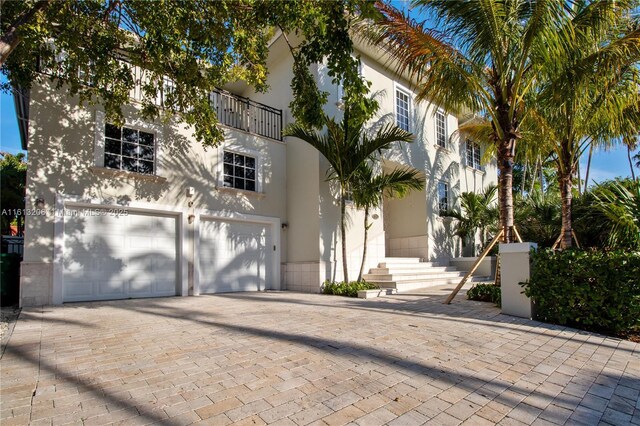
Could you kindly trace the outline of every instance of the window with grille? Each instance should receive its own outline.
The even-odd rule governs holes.
[[[440,181],[438,184],[438,208],[441,215],[445,211],[449,210],[450,205],[449,202],[449,186],[447,182]]]
[[[447,140],[446,117],[443,111],[438,111],[435,116],[436,126],[436,144],[441,147],[446,148],[447,146]]]
[[[400,128],[406,131],[410,131],[410,95],[402,90],[396,89],[396,125]]]
[[[228,151],[224,151],[223,156],[223,186],[226,187],[250,191],[256,191],[256,158]]]
[[[481,170],[481,158],[480,147],[477,143],[467,140],[466,143],[466,156],[467,166],[471,167],[478,170]]]
[[[155,137],[153,133],[146,132],[126,127],[120,127],[107,123],[105,126],[105,139],[104,166],[108,168],[116,169],[146,174],[155,174]]]

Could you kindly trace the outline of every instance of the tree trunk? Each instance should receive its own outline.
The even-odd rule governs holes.
[[[364,240],[362,260],[358,277],[357,281],[360,282],[362,281],[362,277],[364,270],[366,260],[367,250],[368,231],[369,227],[368,219],[369,215],[369,206],[366,206],[364,212],[365,217],[364,218]]]
[[[0,66],[4,65],[5,62],[12,52],[19,44],[21,40],[19,32],[21,26],[30,22],[39,10],[43,9],[50,4],[48,0],[43,1],[39,1],[30,9],[19,17],[16,22],[7,29],[0,39]]]
[[[346,211],[346,205],[345,196],[346,194],[344,188],[341,188],[341,217],[340,224],[342,251],[343,274],[343,278],[344,282],[348,282],[348,270],[347,255],[346,232],[346,225],[345,221]]]
[[[588,185],[588,181],[591,163],[593,150],[593,143],[591,143],[589,150],[587,166],[585,177],[584,190],[585,194],[587,191]]]
[[[514,215],[513,204],[513,179],[514,151],[515,139],[506,139],[501,142],[498,154],[498,158],[500,174],[499,178],[500,206],[500,218],[501,226],[504,231],[503,239],[505,243],[510,243],[514,241],[513,236]]]
[[[631,155],[631,146],[629,145],[627,145],[627,150],[629,165],[630,165],[631,175],[631,176],[634,181],[636,179],[634,170],[634,166],[633,161]]]
[[[527,162],[525,157],[525,160],[523,168],[523,175],[521,184],[520,193],[523,197],[524,195],[526,182],[527,172]]]
[[[561,248],[568,248],[572,247],[572,221],[571,217],[572,205],[572,181],[571,176],[561,176],[559,180],[561,196],[562,214],[562,227],[563,233],[561,241]]]

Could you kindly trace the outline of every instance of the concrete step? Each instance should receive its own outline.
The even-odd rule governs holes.
[[[408,264],[415,263],[421,263],[422,258],[412,257],[388,257],[384,258],[383,262],[400,263],[410,263]]]
[[[372,282],[382,288],[394,289],[399,293],[417,290],[417,289],[433,287],[445,285],[457,285],[463,277],[452,277],[450,278],[441,278],[429,280],[409,280],[385,282]],[[474,277],[466,282],[468,283],[485,283],[494,282],[488,278],[490,277]]]
[[[396,262],[385,259],[384,261],[379,263],[377,268],[416,268],[420,269],[421,268],[444,267],[448,267],[451,265],[446,264],[431,262]]]
[[[362,276],[366,281],[373,282],[394,281],[398,281],[422,279],[427,280],[439,278],[450,278],[463,277],[466,273],[459,271],[452,271],[448,272],[442,271],[432,271],[428,269],[424,270],[406,273],[378,274],[366,274]]]
[[[449,266],[435,266],[427,267],[410,265],[412,266],[392,266],[377,268],[371,268],[369,274],[391,274],[400,273],[398,274],[406,273],[431,272],[442,272],[457,271],[457,268]]]

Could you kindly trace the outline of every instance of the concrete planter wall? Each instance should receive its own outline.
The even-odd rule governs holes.
[[[481,263],[478,268],[473,274],[473,276],[487,277],[491,277],[495,276],[496,262],[496,256],[487,256]],[[460,257],[458,258],[454,258],[450,260],[450,265],[457,268],[462,271],[469,271],[477,260],[477,257]]]
[[[499,248],[501,267],[501,291],[502,313],[519,317],[531,319],[533,314],[531,299],[524,295],[524,289],[518,284],[530,279],[530,251],[537,248],[537,244],[527,242],[523,243],[500,244]]]

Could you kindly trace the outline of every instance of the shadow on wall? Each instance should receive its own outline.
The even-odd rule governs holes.
[[[388,160],[400,164],[405,164],[424,172],[425,176],[426,210],[428,216],[424,219],[427,224],[429,239],[429,248],[430,260],[457,256],[459,252],[459,239],[454,232],[454,228],[451,223],[447,224],[439,218],[438,197],[438,182],[443,181],[449,184],[450,205],[455,205],[457,197],[460,192],[459,176],[460,172],[460,159],[457,149],[459,143],[455,134],[451,136],[448,149],[434,148],[436,144],[434,139],[435,135],[428,134],[425,130],[427,117],[433,115],[426,112],[420,116],[414,109],[415,139],[413,143],[407,144],[399,144],[389,153]]]
[[[272,282],[273,278],[272,239],[270,232],[269,225],[255,224],[242,224],[239,230],[234,222],[208,220],[201,223],[201,233],[203,237],[200,247],[200,293],[215,292],[256,291],[271,289],[278,283]],[[223,235],[215,240],[207,240],[206,235]]]
[[[161,221],[156,217],[146,215],[138,216],[91,216],[91,220],[81,215],[66,218],[64,248],[60,253],[64,280],[63,298],[67,301],[92,300],[96,297],[115,299],[134,296],[145,297],[177,294],[179,282],[176,269],[177,254],[176,239],[172,237],[176,232],[176,221],[171,218],[165,218]],[[110,230],[109,235],[102,232],[106,228]]]

